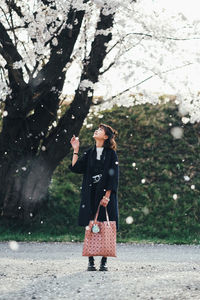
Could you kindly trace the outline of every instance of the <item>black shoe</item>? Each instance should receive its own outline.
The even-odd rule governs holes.
[[[94,264],[94,258],[93,257],[89,257],[89,259],[87,271],[96,271],[96,268]]]
[[[100,266],[99,271],[108,271],[107,262],[107,257],[102,257]]]

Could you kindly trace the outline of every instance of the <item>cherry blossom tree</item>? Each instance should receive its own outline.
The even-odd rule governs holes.
[[[112,37],[111,31],[115,11],[105,3],[103,7],[99,2],[97,25],[89,55],[83,58],[83,67],[78,86],[73,101],[62,117],[58,120],[58,109],[68,63],[73,59],[73,50],[79,36],[85,14],[93,4],[86,1],[45,1],[37,1],[37,5],[30,8],[28,2],[14,1],[5,1],[1,9],[1,17],[4,21],[0,23],[0,53],[3,59],[2,74],[2,87],[5,96],[2,95],[3,122],[0,140],[0,182],[2,214],[6,216],[28,218],[35,210],[45,196],[53,172],[56,167],[70,149],[69,140],[73,134],[78,134],[91,105],[93,93],[92,85],[98,80],[99,70],[102,66],[108,44]],[[108,34],[102,34],[108,29]]]
[[[159,76],[162,80],[169,82],[166,74],[174,69],[180,68],[198,61],[198,55],[191,50],[185,51],[184,46],[176,46],[183,41],[198,40],[199,22],[187,27],[188,21],[182,13],[171,19],[164,12],[159,10],[152,15],[151,10],[145,10],[140,1],[100,0],[76,0],[72,1],[56,0],[39,0],[35,1],[3,0],[0,9],[0,106],[2,117],[2,126],[0,136],[0,204],[3,216],[22,218],[27,220],[34,215],[45,197],[53,173],[55,169],[70,150],[70,140],[73,134],[78,135],[85,119],[89,112],[93,103],[94,92],[102,85],[105,93],[104,100],[105,107],[113,103],[123,103],[127,105],[149,102],[154,104],[158,101],[156,96],[146,96],[144,89],[140,98],[128,99],[128,92],[138,92],[139,83],[144,81],[153,76]],[[110,87],[108,78],[112,78],[112,70],[119,73],[121,77],[126,83],[127,87],[116,92],[115,97],[110,92]],[[68,86],[74,84],[75,91],[72,101],[65,106],[65,111],[60,115],[61,105]],[[181,98],[180,93],[176,100],[179,105],[187,102],[186,114],[194,112],[194,106]],[[169,65],[169,59],[172,55],[178,61],[177,66]],[[69,71],[76,66],[72,77]],[[140,80],[144,73],[146,78]]]

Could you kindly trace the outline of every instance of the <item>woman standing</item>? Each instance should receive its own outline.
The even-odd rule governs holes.
[[[116,132],[111,126],[104,124],[100,124],[98,129],[94,131],[93,137],[96,143],[95,146],[90,148],[78,159],[79,145],[79,139],[73,136],[71,140],[71,144],[74,150],[73,154],[72,163],[69,167],[72,172],[83,174],[83,178],[81,194],[81,200],[79,212],[78,224],[81,226],[88,226],[90,220],[93,220],[98,208],[99,204],[101,205],[98,220],[101,221],[106,221],[105,207],[107,206],[108,213],[110,221],[116,221],[116,226],[118,230],[118,204],[117,195],[119,171],[118,168],[118,160],[116,152],[116,144],[115,140]],[[107,271],[107,257],[102,257],[99,271]],[[95,271],[96,269],[93,256],[89,257],[88,271]]]

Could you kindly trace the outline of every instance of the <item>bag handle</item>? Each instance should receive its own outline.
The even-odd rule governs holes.
[[[95,216],[94,223],[97,223],[97,219],[99,214],[100,206],[101,206],[99,202],[99,205]],[[110,225],[109,218],[107,210],[107,207],[105,207],[106,215],[106,219],[109,225]]]

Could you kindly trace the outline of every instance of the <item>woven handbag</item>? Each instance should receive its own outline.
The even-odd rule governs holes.
[[[109,221],[109,215],[108,217],[107,207],[105,207],[106,213],[106,221],[101,222],[97,220],[99,213],[100,208],[100,204],[99,204],[96,215],[94,220],[91,220],[85,230],[85,235],[82,255],[85,256],[97,256],[112,257],[116,257],[116,222],[114,221]]]

